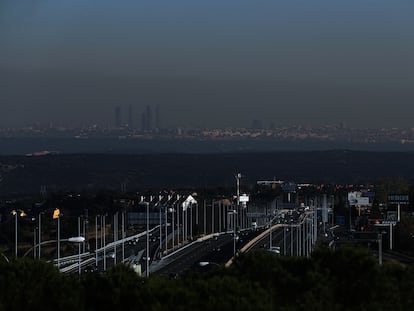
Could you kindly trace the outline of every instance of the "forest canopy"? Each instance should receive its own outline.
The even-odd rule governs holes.
[[[343,247],[335,251],[319,248],[309,257],[279,257],[263,250],[241,255],[231,268],[216,268],[207,272],[191,271],[174,279],[152,275],[148,278],[142,278],[126,265],[119,265],[104,273],[90,273],[79,275],[62,275],[51,263],[30,259],[17,259],[9,263],[5,261],[0,262],[0,310],[78,310],[207,310],[391,310],[414,310],[414,267],[389,263],[379,266],[376,259],[365,249],[353,247]]]

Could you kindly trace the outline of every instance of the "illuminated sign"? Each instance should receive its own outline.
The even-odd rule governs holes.
[[[389,203],[404,204],[409,204],[409,195],[407,194],[392,194],[388,195],[388,201]]]
[[[371,203],[370,202],[370,198],[366,196],[364,196],[364,194],[358,191],[354,191],[356,192],[349,192],[348,195],[348,201],[350,206],[370,206],[373,204]]]
[[[245,202],[249,202],[249,196],[247,195],[241,195],[239,199],[241,203]]]

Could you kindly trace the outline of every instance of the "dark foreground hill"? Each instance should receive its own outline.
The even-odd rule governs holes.
[[[139,155],[105,154],[94,154],[50,155],[37,157],[17,156],[0,156],[0,195],[6,195],[26,193],[38,193],[42,187],[48,191],[67,190],[89,190],[102,189],[121,190],[122,185],[128,191],[136,191],[163,188],[198,188],[224,186],[231,187],[235,185],[235,173],[242,173],[244,186],[251,186],[258,180],[283,180],[299,182],[328,183],[359,183],[374,182],[382,178],[399,177],[411,180],[414,175],[414,152],[365,152],[341,150],[326,151],[294,152],[252,153],[190,154],[143,154]]]
[[[25,260],[21,259],[7,263],[0,257],[0,310],[12,311],[17,310],[73,310],[84,311],[101,310],[149,310],[195,310],[199,311],[234,310],[242,311],[259,310],[335,310],[339,311],[358,310],[376,311],[387,310],[414,310],[413,287],[414,270],[412,266],[405,267],[390,263],[379,266],[374,257],[366,250],[354,248],[341,248],[334,252],[323,249],[315,251],[311,257],[278,257],[262,250],[246,255],[242,254],[230,268],[217,268],[207,271],[195,271],[170,279],[151,275],[147,278],[142,279],[128,267],[119,265],[102,274],[93,273],[71,276],[58,273],[55,267],[43,261]]]

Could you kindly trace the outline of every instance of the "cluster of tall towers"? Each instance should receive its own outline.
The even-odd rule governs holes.
[[[144,111],[141,114],[141,123],[139,124],[135,121],[133,111],[131,103],[128,107],[128,111],[127,122],[123,122],[121,106],[115,106],[115,128],[127,127],[132,129],[136,129],[140,128],[141,130],[146,132],[155,130],[160,129],[160,110],[159,105],[155,105],[155,109],[149,105],[146,106]]]

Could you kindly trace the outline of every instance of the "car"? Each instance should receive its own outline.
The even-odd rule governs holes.
[[[99,272],[98,268],[94,266],[87,266],[89,267],[85,267],[83,270],[84,273],[95,273]]]
[[[115,253],[113,252],[111,252],[107,254],[106,255],[107,258],[111,258],[114,259],[115,257]]]
[[[280,247],[276,246],[277,247],[272,247],[268,250],[271,252],[275,253],[276,254],[280,254]]]

